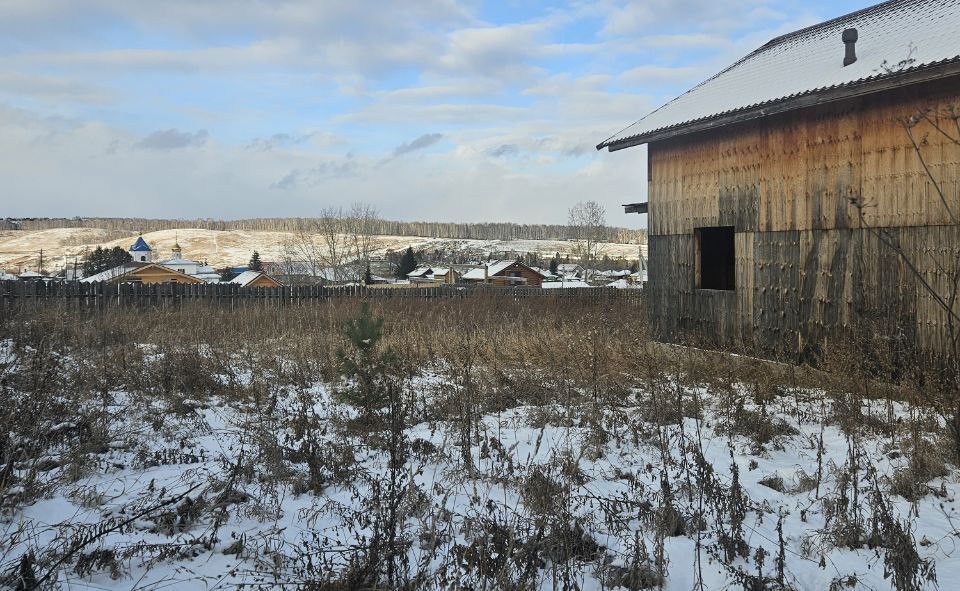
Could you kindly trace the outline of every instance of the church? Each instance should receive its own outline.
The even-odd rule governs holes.
[[[204,283],[214,279],[218,281],[219,277],[213,269],[198,262],[183,258],[181,247],[176,242],[171,251],[171,258],[161,261],[153,262],[154,251],[140,235],[128,250],[132,261],[80,280],[89,283],[104,281],[110,283],[139,283],[146,284],[169,283],[194,284]]]

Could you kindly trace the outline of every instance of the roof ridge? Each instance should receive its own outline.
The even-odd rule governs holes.
[[[873,12],[878,12],[889,9],[894,5],[922,2],[930,0],[888,0],[818,23],[793,31],[777,36],[750,54],[755,53],[771,46],[776,45],[791,38],[799,36],[821,28],[828,28],[844,20],[858,18],[868,15]]]
[[[819,91],[853,86],[870,81],[893,78],[893,74],[918,73],[911,80],[918,79],[920,70],[960,62],[960,42],[954,37],[946,43],[945,28],[960,21],[957,9],[960,0],[887,0],[858,10],[775,37],[621,129],[598,144],[597,149],[619,145],[618,149],[648,142],[632,141],[650,133],[725,114],[804,96]],[[833,31],[843,26],[876,28],[876,32],[863,41],[868,61],[862,61],[848,70],[825,60],[831,46]],[[887,62],[873,63],[881,57],[892,58],[890,46],[906,52],[903,46],[910,36],[926,43],[922,54],[913,60],[916,45],[908,43],[911,59],[895,72],[865,69],[871,66],[882,69]],[[751,78],[773,74],[772,90],[744,91],[742,85]],[[795,67],[783,68],[783,59],[801,59],[808,54],[813,58],[810,62],[797,63]],[[697,104],[708,99],[712,101],[708,107]],[[840,46],[838,33],[835,45]],[[937,32],[935,36],[929,37],[931,31]],[[737,91],[732,84],[740,84]],[[943,75],[954,75],[944,70]]]

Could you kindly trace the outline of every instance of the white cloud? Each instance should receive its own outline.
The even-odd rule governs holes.
[[[398,157],[415,151],[422,150],[437,143],[443,138],[443,134],[437,133],[424,134],[409,142],[405,142],[397,146],[393,152],[393,157]]]
[[[77,80],[65,77],[37,74],[28,74],[12,71],[0,72],[0,93],[55,102],[65,101],[98,104],[110,102],[114,98],[112,93]]]
[[[153,132],[134,144],[135,148],[147,150],[158,150],[162,151],[201,146],[205,144],[208,138],[209,134],[206,130],[201,130],[194,132],[186,132],[175,129],[167,129]]]

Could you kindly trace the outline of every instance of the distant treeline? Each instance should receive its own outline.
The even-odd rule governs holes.
[[[309,218],[261,218],[230,220],[198,219],[87,218],[9,218],[0,222],[0,227],[7,229],[38,230],[67,227],[81,227],[133,232],[148,232],[173,229],[192,228],[215,230],[298,231]],[[494,223],[409,222],[385,220],[376,220],[372,223],[373,233],[379,235],[417,236],[452,239],[507,240],[563,240],[570,237],[570,228],[564,225],[536,224]],[[604,241],[630,244],[646,240],[646,231],[623,228],[608,227]]]

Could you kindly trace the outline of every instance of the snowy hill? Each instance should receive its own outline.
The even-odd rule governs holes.
[[[184,255],[216,267],[246,264],[255,249],[265,261],[282,260],[286,246],[296,238],[293,232],[237,230],[224,231],[189,228],[144,233],[143,237],[155,251],[166,253],[176,241],[182,246]],[[42,248],[45,261],[53,261],[45,267],[63,267],[65,258],[70,261],[75,257],[81,257],[84,251],[98,246],[127,248],[137,237],[136,233],[90,228],[58,228],[32,231],[0,231],[0,269],[32,268],[36,264]],[[410,246],[417,250],[469,250],[484,256],[491,253],[512,252],[521,253],[536,252],[548,258],[558,252],[562,255],[573,253],[575,243],[559,240],[472,240],[402,236],[375,236],[374,256],[383,256],[387,250],[401,250]],[[613,258],[636,259],[640,245],[606,243],[601,245],[602,252]]]

